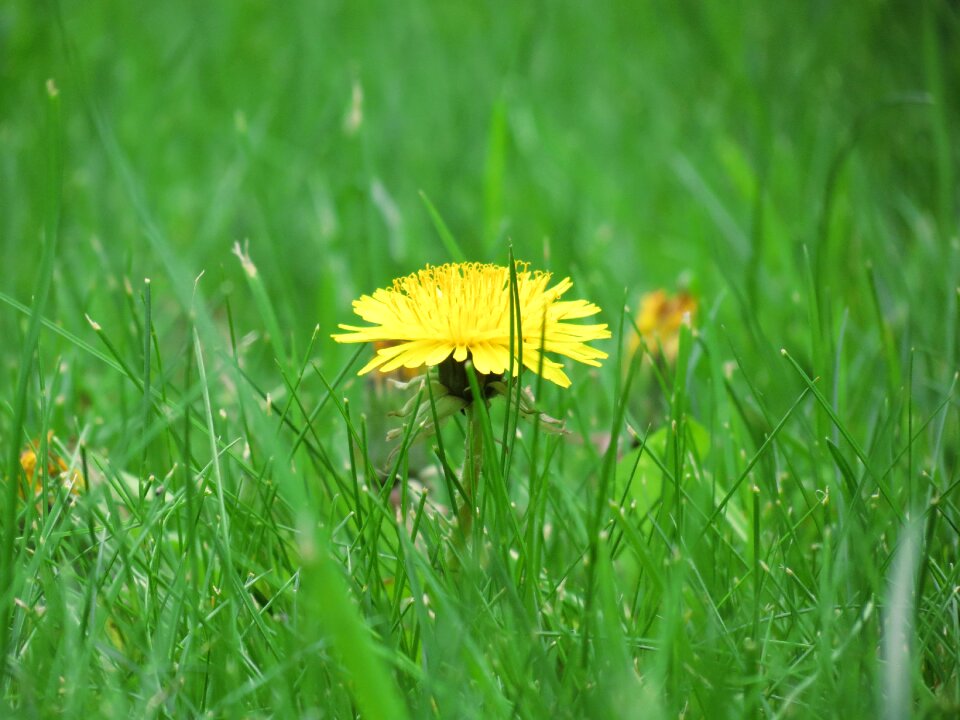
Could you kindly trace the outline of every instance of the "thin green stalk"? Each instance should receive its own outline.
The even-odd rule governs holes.
[[[143,395],[141,413],[141,428],[143,449],[140,470],[141,478],[146,476],[147,457],[148,453],[147,428],[152,404],[151,391],[151,354],[152,336],[151,332],[152,324],[151,281],[147,277],[144,281],[144,319],[143,344]]]
[[[483,431],[481,421],[481,413],[477,410],[475,401],[466,406],[465,411],[467,418],[467,429],[465,445],[465,454],[463,487],[465,491],[466,497],[458,512],[458,518],[459,526],[465,539],[469,537],[476,512],[478,488],[483,465]]]

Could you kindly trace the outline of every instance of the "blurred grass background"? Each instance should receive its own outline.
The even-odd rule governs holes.
[[[82,8],[14,1],[3,12],[3,235],[5,266],[19,269],[7,286],[21,296],[29,290],[43,189],[43,83],[53,77],[63,93],[66,134],[64,241],[59,263],[80,308],[94,310],[111,300],[92,291],[111,277],[162,277],[130,198],[134,185],[187,272],[236,277],[229,246],[247,238],[290,334],[301,336],[357,294],[445,254],[417,195],[421,190],[431,197],[471,258],[503,261],[508,240],[520,257],[550,264],[598,281],[606,306],[619,307],[623,290],[670,285],[687,272],[709,298],[730,285],[775,340],[790,324],[791,293],[802,290],[803,245],[824,255],[823,285],[864,324],[870,320],[861,270],[868,259],[878,269],[886,314],[953,301],[949,288],[920,282],[929,263],[952,257],[950,223],[955,217],[953,121],[957,116],[956,63],[950,60],[957,16],[949,5],[934,3],[798,3],[776,12],[750,2],[715,8],[700,3],[520,4],[510,7],[465,3],[357,7],[350,3],[96,4]],[[105,148],[104,132],[125,157],[134,177],[123,178]],[[824,200],[830,203],[829,238],[823,239]],[[773,312],[756,312],[761,303],[778,306]],[[846,151],[831,186],[831,170]]]
[[[786,347],[843,421],[832,422],[823,406],[809,405],[768,475],[790,468],[813,484],[841,472],[824,438],[846,451],[861,478],[870,477],[841,438],[859,438],[878,467],[887,467],[926,419],[936,418],[909,468],[884,480],[897,494],[890,523],[853,533],[864,549],[894,538],[907,518],[957,480],[957,405],[950,386],[958,365],[958,124],[960,120],[960,14],[954,2],[627,2],[596,3],[98,2],[81,4],[9,0],[0,11],[0,289],[8,299],[0,312],[0,433],[6,454],[52,429],[70,445],[78,438],[137,477],[166,475],[177,458],[204,468],[211,457],[182,446],[180,415],[140,417],[143,388],[78,345],[73,336],[142,369],[145,325],[154,325],[154,387],[202,417],[197,350],[230,356],[231,331],[251,382],[286,402],[303,356],[331,381],[351,357],[327,335],[350,316],[350,300],[426,264],[450,260],[420,194],[432,201],[470,259],[505,263],[510,243],[516,256],[575,280],[573,294],[599,302],[613,328],[648,289],[688,286],[701,298],[702,363],[680,376],[687,394],[631,405],[638,432],[693,415],[711,431],[709,468],[732,481],[807,385],[780,353]],[[9,300],[32,307],[40,282],[51,194],[59,191],[46,160],[58,130],[51,129],[47,79],[60,90],[63,156],[59,238],[44,316],[71,336],[42,332],[34,368],[23,366],[23,345],[32,354],[26,317]],[[245,417],[258,399],[226,372],[208,415],[223,443],[240,434],[253,448],[245,478],[268,477],[276,447]],[[578,368],[572,393],[546,392],[547,411],[576,410],[584,437],[612,425],[619,374],[613,359],[599,375]],[[414,712],[452,717],[475,709],[435,705],[475,691],[492,704],[493,686],[457,690],[428,675],[400,683]],[[940,658],[935,683],[919,660],[911,669],[919,709],[957,709],[957,655]],[[957,577],[955,525],[936,525],[924,552],[942,564],[944,589]],[[336,468],[348,465],[347,432],[332,405],[315,423]],[[596,473],[596,456],[564,445],[554,458],[553,484]],[[724,695],[731,718],[747,710],[776,716],[779,700],[751,701],[748,679]],[[815,714],[851,688],[880,687],[876,674],[814,686],[822,705],[799,706]],[[861,609],[879,597],[887,565],[848,591]],[[294,410],[306,415],[326,391],[309,369]],[[256,713],[256,705],[210,690],[220,714]],[[684,689],[667,683],[662,708],[668,717],[684,710]],[[482,712],[535,714],[521,693]],[[934,596],[952,627],[947,653],[956,651],[956,601]],[[295,645],[271,650],[286,673],[304,657]],[[608,704],[569,705],[571,712],[603,716],[603,708],[623,707],[612,690]],[[570,688],[595,688],[601,663],[570,680]],[[259,273],[252,284],[233,248],[246,248]],[[573,541],[548,562],[548,575],[577,554]],[[417,656],[401,647],[387,664],[398,673]],[[247,521],[283,534],[288,517]],[[361,614],[389,638],[373,607],[361,603]],[[542,702],[564,708],[563,691],[552,685]],[[159,704],[151,713],[189,714],[188,706]],[[21,420],[14,399],[24,381],[29,397]],[[113,349],[101,345],[84,315],[100,324]],[[337,504],[311,510],[337,526]],[[103,697],[146,692],[121,682]],[[295,702],[297,682],[289,679],[289,712],[307,712]],[[151,316],[144,316],[143,278],[150,278]],[[466,674],[469,663],[453,651],[446,659]],[[542,667],[516,662],[547,686]],[[7,689],[6,700],[23,711],[23,696]],[[350,397],[363,404],[365,388],[353,382]],[[674,656],[704,671],[685,649]],[[823,526],[802,544],[825,542]]]

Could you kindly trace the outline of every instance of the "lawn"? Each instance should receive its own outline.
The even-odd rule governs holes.
[[[9,0],[0,7],[0,672],[0,716],[85,718],[947,718],[960,716],[960,309],[960,9],[948,2],[462,2],[186,2]],[[573,282],[562,300],[593,302],[600,312],[571,323],[608,325],[587,344],[607,355],[596,366],[554,353],[571,383],[564,388],[546,360],[499,381],[476,350],[460,369],[461,396],[447,395],[451,376],[402,369],[358,375],[376,349],[335,340],[340,324],[363,326],[351,303],[426,267],[470,261],[504,267],[500,291],[514,320],[527,268]],[[511,367],[537,353],[541,333],[509,323]],[[481,301],[449,312],[486,321],[494,311]]]

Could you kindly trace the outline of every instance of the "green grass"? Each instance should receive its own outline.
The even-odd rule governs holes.
[[[0,540],[0,715],[7,717],[598,717],[954,717],[960,710],[960,485],[958,160],[960,14],[948,3],[575,3],[66,3],[13,0],[0,8],[0,473],[3,477]],[[572,367],[568,391],[526,377],[542,410],[566,421],[567,437],[520,422],[501,400],[477,418],[487,454],[469,543],[456,527],[467,421],[460,415],[438,436],[392,455],[384,436],[408,396],[354,376],[367,353],[329,339],[357,296],[425,265],[459,258],[506,263],[510,254],[575,281],[572,295],[598,302],[615,335],[603,368]],[[676,364],[633,363],[624,349],[643,292],[689,285],[702,301],[695,332],[684,336]],[[50,502],[24,503],[15,486],[21,449],[53,432],[49,445],[89,482],[77,496],[41,472]]]

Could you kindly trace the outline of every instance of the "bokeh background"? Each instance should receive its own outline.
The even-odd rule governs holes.
[[[648,288],[690,285],[733,326],[752,316],[775,347],[808,337],[805,247],[820,291],[829,293],[828,326],[849,309],[851,327],[876,323],[865,266],[872,262],[882,314],[906,328],[910,311],[956,306],[953,285],[927,273],[930,267],[957,268],[956,229],[957,11],[953,4],[930,2],[789,3],[775,7],[763,2],[459,3],[238,2],[234,3],[11,3],[0,8],[0,186],[3,289],[24,301],[30,293],[41,240],[46,156],[45,82],[52,77],[61,91],[66,132],[63,231],[55,296],[70,310],[56,319],[79,329],[83,313],[109,318],[117,299],[102,289],[151,276],[155,297],[166,297],[171,273],[193,278],[206,270],[205,290],[215,304],[242,273],[231,246],[247,242],[294,346],[302,347],[314,326],[333,327],[354,297],[424,265],[449,260],[419,193],[427,194],[470,259],[505,262],[509,242],[517,256],[576,280],[615,315]],[[924,322],[910,327],[910,342],[955,352],[956,330]],[[144,227],[148,225],[176,263],[165,264]],[[239,317],[247,299],[233,298]]]

